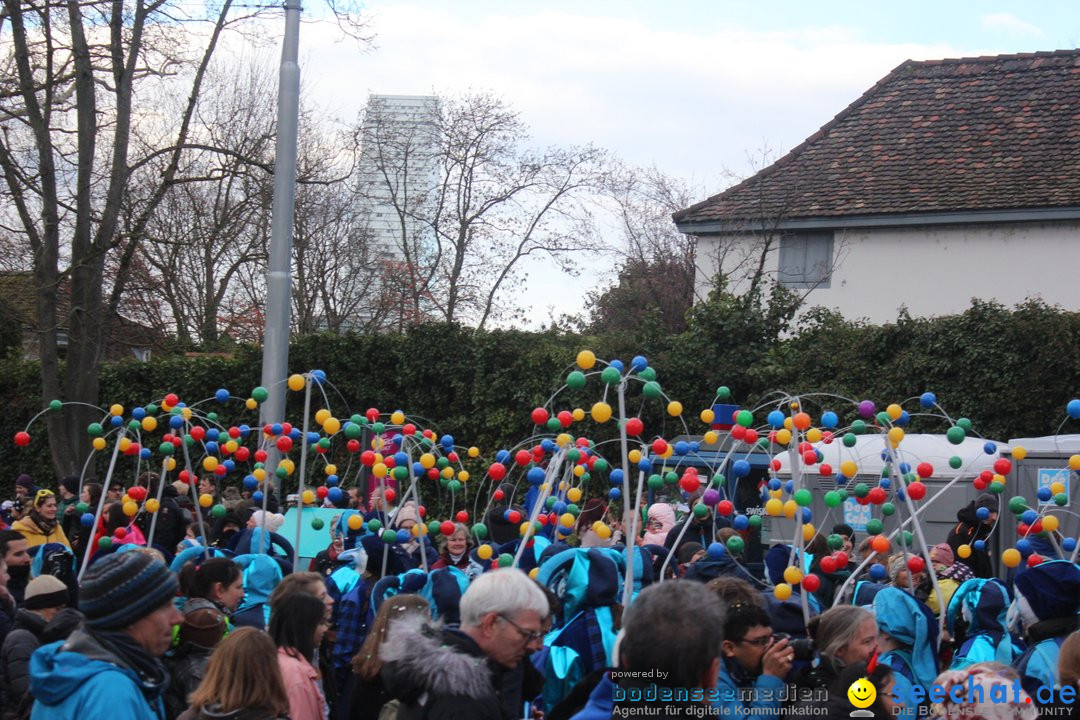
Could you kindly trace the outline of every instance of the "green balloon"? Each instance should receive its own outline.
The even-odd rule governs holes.
[[[656,370],[650,366],[638,373],[638,377],[642,380],[647,381],[652,381],[656,379],[657,375]]]
[[[218,419],[218,414],[215,412],[209,412],[207,415],[208,420],[213,421],[217,421]]]
[[[324,521],[318,517],[312,518],[311,525],[312,529],[317,531],[323,529],[324,525]]]
[[[660,398],[662,392],[660,384],[655,381],[648,381],[643,385],[642,390],[643,396],[650,399]]]
[[[275,470],[275,475],[280,479],[285,479],[288,477],[288,473],[285,467],[279,466]]]
[[[159,452],[164,455],[170,455],[174,453],[175,448],[173,444],[169,442],[162,442],[159,447]]]
[[[449,480],[448,486],[449,490],[455,494],[460,492],[462,488],[460,480],[455,479]]]
[[[845,447],[853,447],[857,444],[857,439],[855,434],[849,432],[844,434],[842,441]]]
[[[1014,514],[1019,515],[1026,511],[1027,507],[1027,501],[1025,497],[1021,496],[1015,496],[1010,499],[1008,507]]]
[[[98,547],[103,550],[107,550],[111,548],[113,543],[112,537],[107,536],[103,536],[98,542]]]
[[[552,416],[547,419],[546,423],[546,427],[549,432],[557,432],[562,428],[561,423],[557,417]]]
[[[331,447],[331,441],[328,437],[323,437],[319,439],[317,444],[320,449],[326,450]]]
[[[601,373],[601,380],[605,383],[611,385],[619,383],[621,379],[621,373],[615,368],[608,365]]]
[[[581,457],[581,452],[575,447],[567,451],[567,459],[572,462],[577,462]]]
[[[344,431],[347,439],[356,439],[360,437],[362,433],[362,429],[359,424],[352,421],[345,424]]]
[[[721,473],[717,473],[712,476],[711,483],[712,486],[717,488],[722,487],[726,484],[726,477]]]
[[[488,529],[484,523],[475,523],[472,527],[472,532],[477,538],[482,540],[487,537],[488,533]]]
[[[961,456],[952,456],[949,460],[949,466],[953,469],[958,469],[962,466],[963,462]]]
[[[557,500],[556,496],[549,496],[545,501],[545,507],[550,510],[554,505]]]
[[[80,514],[80,515],[89,512],[90,508],[89,504],[84,502],[80,502],[76,504],[76,512]]]
[[[726,386],[721,386],[717,388],[716,395],[717,399],[722,401],[726,401],[730,399],[731,395],[730,389]]]
[[[668,484],[673,484],[678,482],[678,475],[673,471],[667,471],[664,476],[664,482]]]
[[[577,505],[573,503],[569,503],[566,507],[566,512],[570,513],[576,517],[580,514],[580,509]]]
[[[1006,484],[996,481],[990,483],[989,489],[990,493],[999,494],[1003,492]]]
[[[575,390],[579,390],[585,387],[586,383],[586,377],[583,372],[576,370],[569,373],[566,379],[566,383],[569,388]]]
[[[708,516],[709,512],[709,508],[703,503],[699,503],[693,507],[693,512],[694,516],[698,519],[702,519]]]
[[[972,428],[972,424],[971,420],[965,417],[961,417],[956,421],[956,425],[962,428],[966,432],[970,432]]]
[[[961,444],[964,440],[966,436],[966,431],[962,427],[955,425],[946,430],[946,436],[949,442],[955,445]]]
[[[431,520],[427,525],[428,532],[433,536],[439,534],[441,529],[441,523],[437,520]]]
[[[408,480],[409,476],[409,468],[406,466],[396,466],[391,471],[394,478],[399,481],[403,481]]]
[[[891,502],[884,502],[881,507],[882,514],[887,517],[892,516],[896,511],[895,505]]]
[[[867,428],[865,421],[858,419],[853,421],[851,427],[852,432],[857,435],[861,435],[865,433]]]
[[[145,410],[148,415],[153,415],[158,413],[159,409],[156,404],[151,403],[145,406]]]
[[[872,535],[877,535],[881,533],[883,529],[883,523],[880,519],[872,518],[866,522],[866,532]]]
[[[753,425],[753,413],[748,410],[739,410],[736,415],[736,420],[737,424],[748,428]]]
[[[440,469],[444,469],[450,465],[450,462],[448,458],[444,456],[439,456],[436,461],[436,467]]]
[[[498,558],[498,567],[510,567],[513,563],[513,555],[506,553],[501,553]]]
[[[648,477],[647,482],[649,489],[655,490],[659,490],[663,488],[664,484],[663,477],[658,474],[653,474]]]
[[[103,433],[103,428],[101,424],[96,422],[88,425],[87,430],[88,435],[94,437],[99,436]]]
[[[732,536],[727,540],[726,544],[727,550],[733,554],[741,554],[745,546],[744,540],[738,536]]]
[[[269,395],[268,391],[265,387],[259,386],[252,390],[251,396],[256,402],[262,403],[267,400]]]
[[[389,529],[385,529],[382,534],[382,540],[387,543],[393,543],[397,541],[397,535],[396,531]]]
[[[608,468],[608,462],[603,458],[596,458],[592,469],[598,472],[605,472]]]
[[[869,492],[869,486],[865,483],[857,483],[854,489],[854,493],[856,497],[861,498],[866,497]]]
[[[49,406],[50,410],[54,410],[54,411],[62,409],[62,403],[59,399],[55,399],[49,402]]]
[[[838,534],[830,534],[827,539],[827,545],[832,550],[838,550],[842,548],[844,544],[844,538]]]
[[[842,502],[840,494],[836,491],[827,491],[824,497],[826,506],[830,508],[837,508]]]
[[[371,520],[367,522],[368,528],[372,533],[378,534],[383,526],[381,521],[376,518]]]
[[[904,544],[909,547],[912,546],[913,540],[913,536],[910,531],[906,531],[903,533],[904,539]]]
[[[373,422],[371,425],[371,431],[376,434],[382,434],[385,430],[385,423],[381,422]]]
[[[749,527],[756,530],[761,528],[762,522],[762,517],[756,514],[749,517]]]
[[[812,500],[812,495],[809,489],[803,488],[795,491],[793,498],[800,507],[805,507],[811,504]]]
[[[1068,504],[1068,498],[1067,494],[1063,493],[1058,493],[1054,495],[1053,500],[1055,504],[1062,507]]]

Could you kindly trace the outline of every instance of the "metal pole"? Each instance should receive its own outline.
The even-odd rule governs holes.
[[[303,519],[302,512],[304,508],[303,496],[308,452],[308,433],[312,386],[313,381],[309,372],[305,377],[305,394],[302,427],[301,451],[297,495],[297,516],[293,562],[294,571],[298,572],[301,534]],[[264,534],[265,532],[265,514],[264,517]]]
[[[291,304],[291,251],[294,216],[300,83],[298,53],[301,6],[300,0],[285,0],[286,24],[279,74],[277,129],[270,250],[267,280],[267,295],[262,372],[262,384],[270,394],[261,409],[261,424],[280,422],[284,417],[286,388],[280,381],[287,376]],[[268,472],[273,478],[278,458],[276,450],[271,448],[266,466]]]

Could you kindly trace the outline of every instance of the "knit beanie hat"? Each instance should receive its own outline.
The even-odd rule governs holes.
[[[79,490],[79,476],[66,476],[60,481],[60,485],[66,489],[69,492],[73,494],[77,494]]]
[[[226,629],[226,618],[221,612],[214,608],[200,607],[185,614],[179,629],[179,640],[209,649],[215,648],[222,638]]]
[[[86,625],[98,630],[117,630],[127,627],[157,610],[175,597],[179,586],[176,576],[151,554],[143,551],[132,551],[107,555],[88,569],[82,581],[79,606],[86,618]]]
[[[686,542],[678,549],[677,558],[680,564],[685,564],[690,562],[695,554],[705,549],[700,543],[694,542]]]
[[[976,509],[985,508],[992,511],[996,511],[999,506],[999,501],[996,495],[988,493],[983,493],[976,497],[975,504]]]
[[[1080,605],[1080,568],[1075,564],[1066,560],[1056,560],[1042,563],[1017,575],[1014,584],[1016,593],[1026,599],[1039,621],[1057,618],[1066,618],[1075,616]]]
[[[19,475],[16,481],[16,485],[23,487],[28,489],[33,487],[33,481],[31,476],[25,473]]]
[[[28,584],[25,591],[24,607],[28,610],[37,610],[45,608],[58,608],[67,605],[69,600],[68,588],[61,580],[51,575],[42,575],[32,579]]]

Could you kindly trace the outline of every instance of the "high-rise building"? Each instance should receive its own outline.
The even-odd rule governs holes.
[[[383,260],[408,266],[422,265],[434,246],[427,218],[438,179],[438,124],[439,102],[436,96],[395,95],[373,95],[369,97],[362,128],[359,172],[364,208],[369,219],[372,247]]]

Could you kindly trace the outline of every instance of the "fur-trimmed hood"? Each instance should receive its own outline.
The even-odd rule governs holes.
[[[474,700],[482,700],[494,698],[496,693],[492,680],[492,669],[485,655],[471,638],[461,632],[426,622],[422,617],[411,616],[392,622],[379,652],[384,664],[381,672],[384,684],[389,694],[407,703],[415,703],[425,694],[440,696],[458,696]]]

